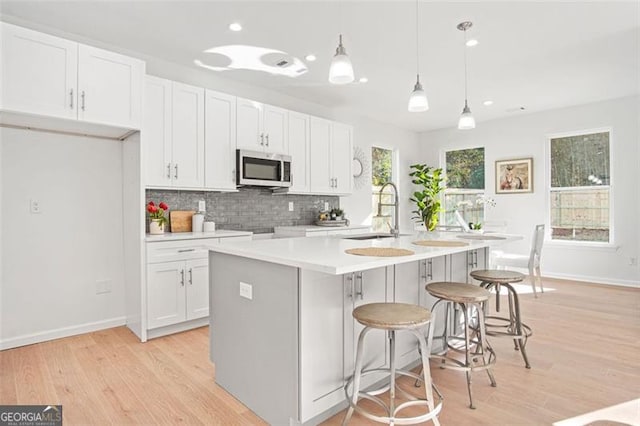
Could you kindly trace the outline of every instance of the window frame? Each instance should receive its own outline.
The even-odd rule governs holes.
[[[446,180],[447,174],[446,154],[449,152],[475,149],[482,148],[484,149],[484,189],[462,188],[448,188],[445,180],[445,187],[440,196],[443,209],[440,214],[439,222],[444,225],[446,221],[446,205],[445,198],[447,194],[477,194],[477,196],[487,196],[487,147],[483,145],[473,145],[454,147],[447,149],[442,149],[440,152],[440,168],[442,168]],[[486,222],[486,208],[483,204],[482,211],[482,223]]]
[[[377,214],[377,210],[374,211],[374,204],[373,197],[379,193],[376,190],[375,194],[373,190],[374,187],[372,183],[373,177],[373,159],[372,150],[375,148],[391,151],[391,182],[395,184],[398,192],[398,199],[401,200],[401,194],[402,190],[399,184],[399,149],[393,146],[379,143],[372,143],[369,149],[369,155],[371,159],[371,175],[370,177],[372,202],[370,209],[371,226],[374,227],[374,220]],[[391,191],[389,188],[385,191]],[[385,192],[384,194],[389,194],[389,192]]]
[[[546,135],[545,154],[545,223],[545,243],[550,246],[594,248],[615,248],[615,213],[614,186],[615,182],[614,151],[614,136],[613,127],[607,127],[592,128],[548,134]],[[551,187],[551,140],[559,138],[589,135],[597,133],[609,133],[609,184],[605,186],[560,187],[554,188]],[[552,239],[551,218],[551,199],[553,190],[567,191],[585,189],[593,189],[595,188],[608,188],[609,192],[609,241],[607,242],[576,240],[566,240]]]

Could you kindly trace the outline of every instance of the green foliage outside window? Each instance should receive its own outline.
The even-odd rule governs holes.
[[[446,164],[447,186],[449,188],[478,189],[485,189],[485,179],[484,148],[478,148],[466,149],[446,152]]]
[[[376,147],[372,147],[372,186],[380,186],[392,180],[392,150],[385,149]]]

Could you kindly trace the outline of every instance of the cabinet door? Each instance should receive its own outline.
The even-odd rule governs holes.
[[[149,329],[170,325],[184,321],[186,317],[185,310],[185,278],[184,262],[163,262],[165,263],[149,264],[147,267],[147,321]]]
[[[237,124],[237,145],[238,149],[247,149],[257,151],[263,151],[265,144],[262,119],[263,104],[257,102],[241,98],[237,98],[237,114],[236,118]]]
[[[208,258],[193,260],[185,262],[186,288],[186,319],[191,320],[209,316],[209,277]]]
[[[446,274],[447,272],[446,280],[467,283],[470,279],[468,274],[469,272],[469,265],[471,257],[469,250],[468,252],[463,252],[452,254],[447,257],[447,267]]]
[[[389,267],[391,274],[390,280],[393,284],[393,301],[399,303],[404,303],[420,305],[420,290],[424,291],[424,285],[421,285],[421,268],[420,261],[395,265],[394,267]],[[396,333],[396,359],[399,367],[403,367],[418,359],[418,342],[414,335],[408,332],[401,331]]]
[[[172,102],[171,98],[172,88],[171,81],[151,76],[147,76],[145,80],[144,113],[142,133],[142,143],[144,148],[145,180],[146,186],[171,186],[172,166],[171,152],[172,148],[171,135],[171,110]]]
[[[144,62],[136,59],[104,50],[80,44],[78,60],[78,92],[79,108],[78,118],[84,121],[124,127],[139,130],[141,122],[142,88],[145,69]]]
[[[1,70],[0,109],[72,119],[77,118],[77,75],[78,43],[51,36],[5,23],[0,23],[2,50]]]
[[[467,252],[467,259],[469,267],[469,273],[472,271],[479,270],[488,269],[488,257],[486,251],[489,249],[485,248],[479,248]],[[479,285],[480,281],[473,279],[469,274],[469,282]]]
[[[444,324],[445,312],[442,305],[435,311],[433,311],[434,304],[438,299],[430,295],[425,289],[426,284],[430,282],[438,282],[445,281],[445,265],[448,261],[448,256],[442,256],[420,261],[420,290],[419,294],[420,300],[420,305],[432,311],[432,318],[434,330],[434,336],[442,335],[444,328]],[[432,350],[432,352],[437,352],[443,349],[443,340],[434,340]]]
[[[343,386],[344,373],[343,369],[344,341],[343,277],[306,270],[301,270],[300,303],[300,376],[301,387],[300,392],[301,410],[300,417],[303,422],[316,416],[344,399]],[[353,324],[353,319],[349,318],[349,323]]]
[[[335,192],[341,194],[350,194],[352,191],[352,161],[353,157],[352,140],[352,127],[337,123],[332,123],[331,153],[332,163],[332,176],[335,180],[334,187]]]
[[[268,105],[264,105],[263,116],[263,129],[265,136],[265,151],[282,154],[288,152],[288,140],[287,136],[288,132],[288,111],[284,109],[279,108]]]
[[[210,189],[236,189],[235,167],[236,147],[236,97],[206,89],[205,94],[205,188]]]
[[[289,190],[292,192],[300,192],[304,193],[309,191],[309,116],[293,112],[289,112],[288,128],[289,138],[289,154],[292,158],[292,185]]]
[[[310,184],[310,189],[312,193],[334,193],[333,182],[333,177],[330,173],[331,169],[331,152],[330,148],[331,136],[331,122],[311,116],[310,121]]]
[[[204,89],[172,81],[172,157],[173,161],[172,172],[173,186],[185,188],[204,188]]]
[[[382,267],[353,274],[353,291],[347,290],[347,298],[345,302],[346,310],[345,314],[346,318],[345,323],[347,327],[345,334],[347,340],[345,344],[345,377],[352,376],[355,365],[356,352],[359,335],[364,327],[353,318],[352,312],[356,307],[369,303],[386,302],[387,286],[387,268]],[[383,367],[387,361],[387,333],[383,330],[372,330],[366,337],[365,344],[363,368],[366,369]],[[368,386],[374,382],[365,379],[362,386]],[[375,379],[374,375],[366,379]]]

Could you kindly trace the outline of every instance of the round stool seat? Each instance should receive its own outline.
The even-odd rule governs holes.
[[[464,304],[469,303],[475,303],[487,301],[492,294],[488,291],[475,285],[465,283],[453,282],[436,282],[425,285],[426,290],[433,296],[442,299]]]
[[[391,330],[413,329],[421,327],[427,324],[431,321],[431,314],[429,310],[417,305],[401,303],[372,303],[357,307],[353,312],[353,317],[360,323],[365,326],[378,329]]]
[[[470,272],[470,275],[477,280],[481,281],[504,284],[505,283],[514,283],[523,281],[527,277],[523,274],[515,271],[505,270],[478,270]]]

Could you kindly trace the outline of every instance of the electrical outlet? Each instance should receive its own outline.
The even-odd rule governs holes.
[[[203,212],[207,211],[206,210],[206,204],[205,200],[202,200],[198,201],[198,211]]]
[[[111,280],[97,280],[96,283],[96,294],[106,294],[111,292]]]
[[[240,283],[240,296],[247,299],[252,300],[252,285],[247,283],[241,282]]]
[[[288,205],[288,209],[290,212],[294,211],[294,202],[289,202]]]
[[[31,214],[40,214],[41,212],[41,206],[39,201],[35,199],[31,199],[30,202],[30,210]]]

